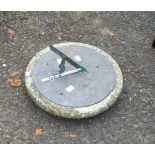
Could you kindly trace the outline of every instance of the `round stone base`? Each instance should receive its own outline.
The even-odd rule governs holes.
[[[76,73],[76,75],[69,77],[53,81],[49,83],[41,83],[41,78],[47,74],[53,66],[54,70],[58,64],[54,63],[54,61],[59,59],[53,55],[49,47],[41,51],[34,56],[28,65],[26,69],[25,76],[25,83],[28,93],[36,104],[41,108],[50,113],[62,117],[76,119],[91,117],[96,115],[108,109],[113,105],[119,96],[122,90],[123,84],[123,77],[119,66],[115,60],[108,54],[102,50],[96,47],[87,44],[71,42],[64,43],[56,44],[54,46],[62,51],[62,52],[66,50],[64,53],[73,59],[75,57],[79,62],[81,58],[80,59],[79,54],[84,60],[78,63],[83,63],[83,65],[88,68],[88,74],[81,73],[81,75]],[[78,88],[71,93],[73,94],[65,92],[64,86],[68,81],[74,83]],[[77,55],[73,54],[75,50],[76,52]],[[49,65],[44,67],[44,63],[45,64]],[[86,88],[86,82],[88,86]],[[84,97],[81,97],[83,93]],[[70,68],[70,66],[67,67]]]

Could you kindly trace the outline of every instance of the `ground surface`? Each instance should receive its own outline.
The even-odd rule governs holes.
[[[155,49],[152,49],[151,44],[155,35],[155,12],[0,12],[0,143],[155,143]],[[87,43],[103,49],[113,57],[119,64],[122,70],[124,77],[124,86],[123,91],[119,99],[116,103],[110,110],[95,117],[82,120],[69,120],[53,116],[36,107],[31,99],[27,94],[24,84],[24,73],[27,65],[32,57],[38,52],[51,44],[64,42],[67,41],[73,41]],[[8,74],[13,71],[18,71],[21,76],[22,84],[18,88],[10,86],[8,81],[11,77]],[[43,136],[35,136],[35,129]]]

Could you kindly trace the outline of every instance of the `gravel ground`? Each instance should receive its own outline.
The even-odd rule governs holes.
[[[151,46],[153,40],[155,36],[155,12],[0,12],[0,88],[0,143],[155,143],[155,50]],[[87,43],[103,49],[113,57],[119,64],[122,70],[124,77],[124,86],[123,91],[115,105],[107,111],[95,117],[81,120],[73,120],[65,119],[50,115],[34,105],[32,100],[27,94],[24,84],[24,73],[27,65],[32,57],[39,51],[52,44],[63,42],[70,41]],[[11,77],[8,74],[13,71],[17,71],[21,76],[22,84],[18,87],[11,87],[8,81]],[[35,135],[35,130],[41,127],[40,136]]]

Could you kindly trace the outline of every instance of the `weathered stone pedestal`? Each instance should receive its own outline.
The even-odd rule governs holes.
[[[42,83],[42,79],[52,75],[53,74],[58,72],[61,59],[58,55],[51,51],[49,47],[41,51],[35,56],[33,58],[28,65],[25,74],[25,83],[27,90],[29,94],[33,100],[38,106],[51,114],[67,118],[77,119],[95,116],[96,115],[106,110],[113,105],[119,96],[121,92],[123,84],[123,79],[121,71],[116,61],[108,54],[104,51],[96,47],[86,44],[69,42],[67,43],[62,43],[53,45],[58,49],[64,53],[79,64],[87,68],[88,72],[72,74],[67,76],[52,80],[50,80]],[[75,68],[66,62],[65,65],[66,71],[70,70]]]

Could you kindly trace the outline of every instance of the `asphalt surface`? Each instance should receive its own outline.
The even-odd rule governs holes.
[[[0,143],[155,143],[155,50],[151,46],[153,40],[155,36],[155,12],[0,12]],[[117,61],[121,68],[124,78],[124,82],[123,91],[115,105],[107,111],[95,117],[82,120],[73,120],[65,119],[50,115],[36,106],[27,94],[24,84],[24,73],[27,65],[33,56],[39,51],[52,44],[69,41],[87,43],[103,49],[113,57]],[[22,84],[18,87],[10,86],[8,81],[10,78],[9,73],[13,71],[18,71],[21,76]],[[36,136],[34,131],[38,128],[43,128],[42,136]],[[16,35],[11,31],[8,32],[4,27],[10,26],[16,31]]]

